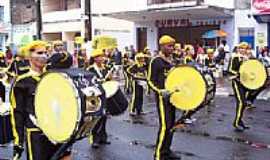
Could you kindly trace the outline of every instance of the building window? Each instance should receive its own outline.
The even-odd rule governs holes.
[[[251,0],[235,0],[235,5],[236,9],[251,9]]]
[[[202,3],[204,0],[151,0],[147,0],[148,5],[157,4],[169,3],[182,2],[191,2],[192,1],[192,2],[196,1],[198,5]]]
[[[255,45],[254,36],[254,28],[239,28],[239,41],[242,42],[248,42],[251,46],[253,50],[254,48],[254,43]]]
[[[0,22],[3,22],[4,20],[4,6],[0,6]]]

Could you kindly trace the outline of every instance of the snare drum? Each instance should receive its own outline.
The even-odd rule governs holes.
[[[59,143],[64,143],[74,139],[78,140],[88,136],[95,125],[104,112],[103,107],[105,100],[105,93],[101,86],[92,82],[94,76],[92,73],[79,69],[70,69],[66,70],[51,71],[45,74],[37,86],[35,98],[35,113],[37,120],[37,125],[52,142]]]
[[[102,85],[105,91],[107,99],[106,102],[106,109],[111,115],[115,116],[119,115],[123,113],[127,110],[128,106],[128,102],[125,96],[121,90],[117,81],[106,81],[108,82],[104,82]]]

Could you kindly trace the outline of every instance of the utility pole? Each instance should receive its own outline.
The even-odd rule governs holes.
[[[86,28],[87,26],[88,34],[88,40],[91,41],[92,39],[92,17],[91,4],[91,0],[85,0],[85,14],[86,14],[88,18]]]
[[[41,40],[42,38],[42,34],[41,36],[42,30],[42,19],[41,8],[41,4],[40,0],[36,0],[36,21],[37,35],[37,39]]]

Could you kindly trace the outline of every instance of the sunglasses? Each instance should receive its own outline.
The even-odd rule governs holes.
[[[45,54],[47,54],[47,51],[38,51],[40,52],[35,52],[40,55]]]

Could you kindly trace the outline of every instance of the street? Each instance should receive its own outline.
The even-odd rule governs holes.
[[[270,114],[269,101],[261,100],[256,101],[255,105],[257,108],[245,111],[244,120],[252,127],[241,134],[233,130],[232,123],[235,112],[235,102],[234,98],[224,94],[224,90],[229,92],[230,88],[228,81],[225,85],[219,84],[217,90],[217,95],[213,104],[200,110],[194,117],[197,121],[183,129],[178,129],[174,136],[172,148],[177,154],[181,155],[183,160],[266,160],[270,155]],[[124,115],[116,117],[109,117],[107,125],[107,130],[111,144],[102,147],[98,149],[92,149],[87,138],[77,142],[73,147],[72,154],[74,160],[149,160],[153,159],[153,154],[158,127],[158,118],[155,106],[155,102],[153,96],[144,96],[144,110],[148,114],[135,118],[129,116],[127,111]],[[8,159],[12,157],[12,146],[0,147],[0,155],[1,159]],[[177,118],[182,114],[178,111]]]

